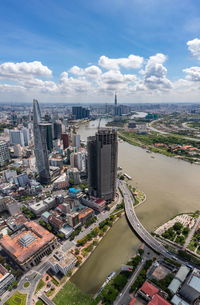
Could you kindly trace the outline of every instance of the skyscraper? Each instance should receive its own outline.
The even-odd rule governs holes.
[[[24,140],[24,136],[22,131],[20,130],[10,130],[10,144],[14,145],[17,144],[21,144],[19,145],[23,146],[25,145]]]
[[[89,118],[90,114],[90,113],[89,109],[87,109],[81,106],[73,106],[72,109],[72,114],[74,118],[74,119],[78,120],[76,119],[80,119]]]
[[[37,100],[33,100],[33,123],[34,143],[34,148],[36,160],[36,164],[39,176],[39,181],[43,184],[48,184],[50,181],[50,177],[49,166],[47,149],[46,134],[46,129],[44,129],[42,124],[40,124],[41,122],[41,114],[38,102]]]
[[[89,190],[91,195],[105,199],[106,201],[110,201],[114,199],[116,190],[117,161],[118,154],[118,150],[117,133],[115,130],[108,130],[99,130],[96,135],[88,138],[87,149],[88,147],[88,174]]]
[[[47,148],[48,152],[52,152],[53,148],[53,138],[52,131],[53,127],[52,123],[47,122],[43,122],[39,124],[40,126],[40,127],[46,135],[46,140]]]
[[[117,113],[117,95],[115,92],[115,97],[114,101],[115,99],[114,106],[114,114],[116,117]]]

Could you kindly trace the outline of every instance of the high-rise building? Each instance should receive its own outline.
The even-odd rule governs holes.
[[[78,148],[80,147],[80,135],[76,134],[73,134],[72,137],[72,146]]]
[[[60,139],[61,138],[62,128],[62,124],[58,119],[55,123],[54,121],[53,127],[54,125],[54,139]]]
[[[81,106],[73,106],[72,109],[72,114],[74,118],[74,119],[78,120],[79,119],[89,118],[90,114],[90,110],[85,108]]]
[[[29,129],[25,127],[23,127],[21,131],[22,131],[24,139],[24,145],[27,146],[29,145],[30,139]]]
[[[115,92],[115,96],[114,109],[114,114],[116,117],[117,113],[117,96]]]
[[[25,145],[24,140],[24,136],[22,131],[20,130],[10,130],[10,144],[14,145],[17,144],[21,144],[19,145],[23,146]]]
[[[9,162],[10,156],[9,149],[7,143],[3,141],[0,141],[0,166],[3,166],[8,160]]]
[[[41,123],[41,114],[38,102],[37,100],[33,100],[33,123],[34,143],[34,148],[36,160],[36,164],[39,176],[39,181],[43,184],[48,184],[50,181],[50,177],[49,166],[47,149],[46,134],[46,129],[44,129]]]
[[[65,149],[69,147],[69,134],[65,133],[62,133],[61,135],[61,139],[63,142],[63,148]]]
[[[81,172],[86,170],[86,156],[85,152],[74,152],[70,154],[70,163],[71,167],[79,168],[77,169]]]
[[[43,122],[39,124],[41,129],[42,129],[42,132],[44,132],[46,136],[47,151],[48,150],[50,152],[52,152],[53,148],[53,140],[52,129],[53,127],[51,123],[45,122]]]
[[[118,150],[117,133],[115,130],[99,130],[96,135],[88,138],[87,149],[88,147],[88,174],[89,190],[91,195],[110,201],[114,199],[116,190],[117,161],[118,154]]]

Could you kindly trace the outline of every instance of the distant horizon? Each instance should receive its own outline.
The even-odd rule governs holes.
[[[150,105],[148,104],[156,105],[160,104],[160,105],[164,104],[168,104],[175,105],[173,104],[188,105],[200,105],[200,101],[198,102],[131,102],[127,102],[119,103],[118,101],[118,105],[141,105],[139,104],[146,105],[144,104]],[[97,105],[102,105],[100,106],[109,105],[113,105],[114,107],[114,102],[98,102],[94,103],[90,102],[79,103],[73,102],[75,103],[63,102],[56,102],[55,105],[55,107],[61,105],[67,105],[71,106],[75,105],[78,106]],[[10,106],[15,104],[20,105],[32,105],[33,101],[31,102],[1,102],[0,100],[0,105],[3,105]],[[54,104],[54,102],[43,102],[39,100],[38,101],[40,105],[49,105],[53,106]]]

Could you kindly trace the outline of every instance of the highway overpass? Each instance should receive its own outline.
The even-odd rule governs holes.
[[[124,199],[125,210],[126,216],[131,227],[136,233],[142,241],[146,244],[152,249],[157,252],[168,258],[172,258],[173,260],[173,254],[166,250],[164,246],[151,235],[143,226],[139,220],[135,212],[134,207],[134,199],[130,191],[126,182],[120,180],[119,183],[119,187],[123,195]]]

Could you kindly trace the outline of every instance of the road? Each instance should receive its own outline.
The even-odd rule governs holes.
[[[150,248],[168,258],[172,258],[173,260],[173,256],[170,252],[166,250],[164,246],[153,237],[143,226],[140,222],[134,210],[134,206],[133,205],[134,199],[126,183],[120,180],[119,185],[119,186],[123,194],[125,207],[125,213],[130,225],[144,243],[148,245]]]
[[[44,294],[39,297],[46,305],[54,305],[56,304],[45,295]]]
[[[148,129],[150,129],[152,131],[165,135],[173,135],[171,136],[176,135],[174,136],[178,135],[173,132],[168,131],[168,132],[157,129],[153,127],[152,128],[152,123],[155,123],[156,121],[160,121],[158,120],[154,121],[152,121],[152,122],[148,124]],[[181,135],[181,138],[187,140],[198,142],[200,142],[200,139],[195,138],[187,136],[185,136]]]
[[[143,260],[143,262],[137,267],[135,271],[132,275],[128,282],[122,291],[118,296],[116,300],[114,301],[113,305],[119,305],[128,304],[128,303],[130,300],[129,292],[130,288],[142,269],[146,261],[147,260]]]
[[[195,231],[196,231],[197,228],[200,223],[200,215],[197,220],[196,221],[196,222],[194,226],[189,233],[189,234],[185,242],[183,249],[186,249],[188,245],[189,244],[191,239],[192,239],[193,236]]]

